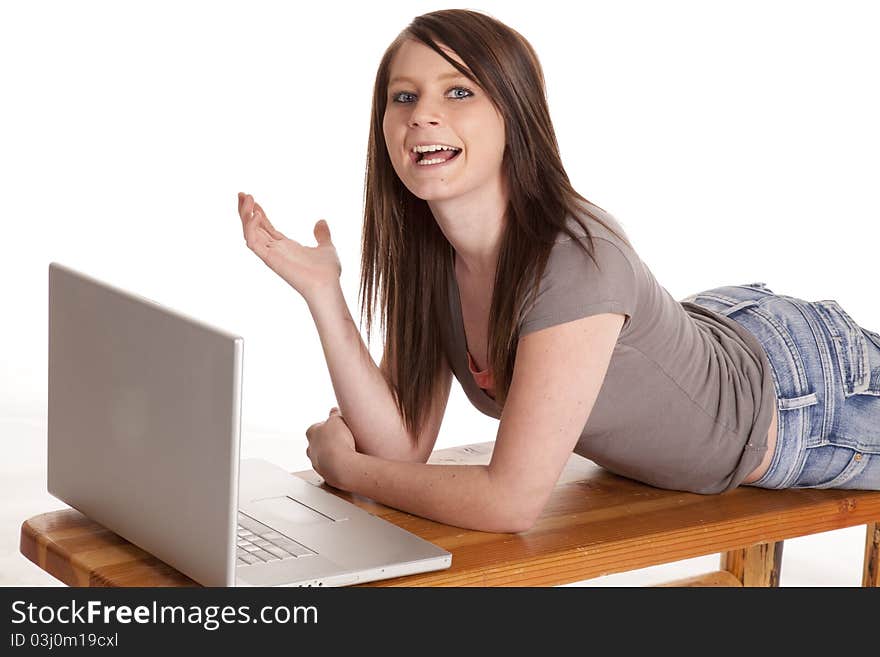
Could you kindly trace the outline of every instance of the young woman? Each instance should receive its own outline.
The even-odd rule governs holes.
[[[516,532],[528,530],[539,516],[572,450],[613,472],[655,486],[707,494],[722,493],[743,484],[768,488],[807,487],[880,488],[880,335],[860,328],[834,300],[808,302],[774,293],[762,283],[724,286],[677,301],[656,281],[613,216],[576,193],[563,169],[545,98],[543,74],[532,47],[519,33],[485,14],[448,9],[419,16],[395,39],[383,56],[375,80],[368,151],[361,282],[369,338],[374,302],[378,293],[386,339],[382,364],[377,368],[350,315],[339,285],[340,265],[326,221],[315,224],[316,247],[305,246],[278,233],[251,195],[239,194],[239,210],[248,247],[304,297],[316,322],[339,406],[307,430],[311,465],[331,485],[436,521],[485,531]],[[489,466],[426,465],[438,434],[454,375],[477,410],[501,420]]]

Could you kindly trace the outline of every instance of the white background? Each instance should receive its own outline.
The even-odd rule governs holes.
[[[0,362],[0,494],[0,584],[57,584],[18,554],[18,525],[30,515],[65,506],[45,492],[48,263],[57,261],[245,337],[242,456],[262,456],[293,470],[306,469],[304,430],[336,404],[317,334],[303,299],[246,248],[236,210],[238,191],[254,194],[279,231],[313,246],[312,225],[326,218],[343,265],[342,286],[356,322],[364,173],[372,87],[380,56],[393,38],[419,13],[457,6],[413,1],[359,3],[155,2],[33,2],[0,4],[0,176],[3,216],[0,237],[0,283],[3,295]],[[837,299],[862,326],[880,330],[877,266],[880,153],[877,16],[871,2],[484,2],[468,7],[488,13],[522,33],[536,49],[545,71],[549,102],[564,164],[577,191],[615,215],[658,280],[676,298],[719,285],[761,281],[777,292],[812,300]],[[858,585],[864,530],[855,528],[786,543],[782,585]],[[437,447],[494,439],[499,423],[474,411],[455,382]],[[587,584],[641,584],[716,568],[717,558],[709,557],[591,581]],[[382,352],[377,332],[370,347],[377,362]]]

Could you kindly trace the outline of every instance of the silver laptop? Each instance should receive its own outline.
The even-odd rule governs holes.
[[[52,261],[49,266],[48,433],[48,492],[205,586],[341,586],[451,567],[451,553],[261,459],[239,460],[243,339]]]

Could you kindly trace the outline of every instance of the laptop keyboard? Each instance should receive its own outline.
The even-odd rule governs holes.
[[[237,539],[237,565],[250,565],[315,555],[316,553],[297,542],[244,514],[239,512],[238,516]]]

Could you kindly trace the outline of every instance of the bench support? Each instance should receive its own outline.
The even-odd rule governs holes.
[[[783,545],[783,541],[762,543],[749,547],[724,553],[721,557],[721,569],[729,572],[745,587],[778,587],[780,579]]]
[[[880,521],[867,524],[865,556],[864,558],[862,587],[880,587]]]
[[[738,580],[728,571],[724,570],[720,570],[662,583],[653,585],[655,587],[741,587],[742,583]]]

